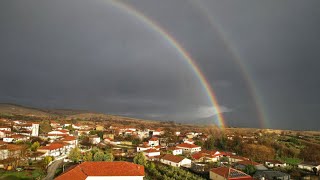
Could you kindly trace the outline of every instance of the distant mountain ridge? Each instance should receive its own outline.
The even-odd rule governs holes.
[[[3,115],[16,115],[29,116],[45,118],[55,117],[55,118],[76,119],[100,119],[105,120],[103,119],[122,120],[139,120],[143,121],[142,119],[138,119],[134,118],[120,116],[101,113],[93,112],[86,110],[61,109],[53,109],[37,108],[20,105],[16,104],[8,103],[0,103],[0,114]]]

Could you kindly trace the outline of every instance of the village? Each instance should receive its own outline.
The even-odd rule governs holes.
[[[294,138],[286,139],[285,137],[297,136],[286,133],[267,133],[260,131],[252,131],[252,133],[242,134],[236,131],[223,131],[206,128],[198,128],[190,129],[174,127],[146,127],[129,125],[114,125],[101,122],[89,123],[85,121],[68,121],[50,120],[45,127],[42,122],[18,120],[1,119],[0,134],[0,174],[14,175],[16,173],[27,173],[33,179],[69,179],[80,174],[75,167],[89,168],[85,174],[89,176],[113,176],[115,172],[121,178],[129,176],[133,179],[170,179],[242,179],[256,179],[260,180],[275,179],[288,180],[303,176],[319,178],[320,164],[313,156],[303,162],[296,153],[285,147],[279,147],[276,151],[267,145],[268,137],[272,146],[281,145],[281,141],[296,145],[307,137],[297,134],[299,141]],[[320,150],[316,148],[313,152],[317,157]],[[95,171],[102,168],[106,170],[99,171],[98,175]],[[138,171],[127,171],[135,167]],[[40,128],[48,128],[46,133]],[[89,167],[98,166],[90,169]]]

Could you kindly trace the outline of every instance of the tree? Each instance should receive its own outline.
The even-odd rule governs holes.
[[[40,143],[37,141],[33,143],[30,148],[31,151],[36,152],[39,147],[40,147]]]
[[[93,159],[93,154],[89,151],[85,153],[83,157],[83,160],[86,161],[92,161]]]
[[[143,153],[141,152],[139,152],[134,158],[134,160],[133,158],[134,163],[139,164],[145,166],[147,162],[147,161]]]
[[[245,167],[244,172],[247,174],[252,175],[256,172],[256,168],[252,165],[249,165]]]
[[[252,159],[256,161],[262,162],[267,160],[269,159],[273,159],[275,156],[275,152],[273,148],[262,145],[250,144],[248,144],[244,146],[243,151],[244,156],[250,157]]]
[[[43,169],[45,169],[45,171],[48,167],[49,164],[51,164],[49,163],[53,161],[53,157],[49,156],[45,156],[43,160],[42,161],[43,165]]]
[[[112,153],[107,152],[107,153],[104,154],[103,159],[105,161],[112,162],[114,159],[114,157]]]
[[[93,157],[94,161],[103,161],[104,159],[104,153],[101,151],[99,151],[95,153]]]
[[[79,162],[81,157],[81,153],[79,148],[75,147],[77,148],[72,149],[69,154],[68,157],[68,158],[74,162]]]
[[[204,144],[204,148],[208,150],[213,150],[215,148],[214,143],[215,145],[215,140],[213,136],[210,137],[206,140]]]

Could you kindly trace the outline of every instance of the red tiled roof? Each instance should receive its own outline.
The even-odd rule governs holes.
[[[161,152],[154,149],[148,149],[142,152],[150,153],[157,152]]]
[[[68,133],[70,131],[66,130],[62,129],[64,130],[57,130],[63,133]]]
[[[201,147],[193,144],[183,143],[178,145],[177,146],[177,147],[190,148],[197,148]]]
[[[153,137],[148,141],[158,141],[158,138],[157,137]]]
[[[72,169],[57,177],[56,180],[66,180],[64,179],[73,180],[83,180],[87,178],[89,176],[143,176],[145,175],[144,168],[143,166],[132,163],[126,162],[85,162],[83,163],[78,165]]]
[[[25,138],[25,136],[17,134],[13,134],[15,135],[12,135],[9,137],[14,138]]]
[[[192,158],[198,160],[202,157],[204,157],[203,153],[199,152],[200,153],[195,153],[191,155]]]
[[[251,179],[253,180],[253,178],[249,175],[235,169],[227,167],[218,167],[220,168],[215,168],[211,169],[211,173],[212,172],[228,179],[229,180],[251,180]]]
[[[181,150],[181,148],[173,147],[171,147],[166,150],[173,150],[171,151],[177,150]]]
[[[184,158],[180,156],[176,156],[171,154],[167,154],[165,155],[160,159],[162,159],[177,163],[181,162]]]
[[[258,163],[253,161],[247,160],[242,161],[237,162],[238,164],[247,165],[251,165],[255,166],[256,165],[261,165]]]
[[[56,143],[55,144],[51,144],[47,146],[40,147],[39,150],[43,150],[41,149],[46,150],[53,150],[65,147],[62,145],[64,144],[60,144]]]
[[[62,139],[64,141],[72,141],[77,139],[73,136],[67,136]]]

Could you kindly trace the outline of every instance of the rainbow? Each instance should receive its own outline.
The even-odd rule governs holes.
[[[225,121],[222,115],[219,105],[218,101],[209,83],[200,69],[196,63],[191,57],[185,49],[181,46],[177,40],[173,37],[164,29],[154,21],[151,19],[145,16],[144,14],[137,10],[133,7],[120,1],[116,0],[107,0],[108,4],[113,6],[114,7],[119,9],[131,16],[135,17],[136,18],[152,29],[152,30],[156,32],[172,46],[179,54],[182,57],[192,70],[199,81],[203,87],[209,100],[211,104],[215,109],[217,113],[216,118],[217,116],[218,126],[222,129],[226,128],[225,127]]]
[[[254,82],[249,73],[246,66],[245,66],[241,57],[241,54],[236,47],[231,44],[233,44],[226,33],[223,30],[222,25],[215,20],[212,14],[208,9],[206,5],[205,5],[200,1],[189,0],[189,2],[193,4],[194,6],[199,8],[201,13],[206,17],[210,24],[212,28],[218,32],[220,40],[224,43],[224,45],[229,52],[232,57],[234,61],[238,66],[243,76],[249,91],[254,101],[261,128],[267,128],[268,126],[266,113],[264,112],[262,106],[263,108],[262,100],[258,94],[258,90],[256,86],[254,86]]]

